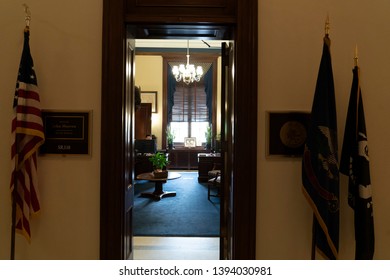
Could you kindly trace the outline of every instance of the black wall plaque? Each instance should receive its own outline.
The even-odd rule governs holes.
[[[274,155],[294,157],[300,157],[303,153],[304,145],[306,140],[308,127],[310,118],[310,113],[306,112],[269,112],[268,115],[268,155],[270,156]]]
[[[74,154],[81,155],[90,153],[89,132],[90,112],[73,112],[51,111],[42,110],[42,114],[45,136],[45,143],[40,148],[40,154]]]

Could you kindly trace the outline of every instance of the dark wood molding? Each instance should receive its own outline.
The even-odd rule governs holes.
[[[123,19],[123,6],[122,1],[104,1],[103,30],[102,84],[101,115],[101,174],[100,178],[101,182],[100,201],[100,259],[122,259],[122,247],[124,200],[124,194],[123,190],[124,180],[124,119],[122,114],[124,106],[123,102],[124,92],[124,75],[125,31]]]
[[[183,19],[187,18],[186,21],[193,23],[209,22],[215,23],[219,17],[223,18],[222,22],[230,22],[234,20],[236,16],[236,2],[240,2],[235,0],[193,0],[189,1],[173,0],[125,0],[126,4],[126,13],[128,22],[140,21],[146,22],[142,17],[147,15],[153,21],[158,20],[161,22],[167,22],[167,17],[170,17],[169,22],[183,22]],[[209,21],[199,20],[201,18],[205,19],[209,17]],[[188,17],[195,17],[199,17],[195,21],[194,18],[189,19]]]
[[[171,18],[165,17],[159,21],[160,14],[155,14],[153,18],[149,18],[147,23],[145,23],[136,27],[136,35],[137,39],[180,39],[186,37],[189,39],[194,39],[196,38],[206,40],[220,40],[231,39],[230,25],[220,25],[216,23],[215,18],[213,18],[214,22],[213,24],[184,24],[183,19],[178,21],[177,18]],[[199,18],[194,19],[186,18],[186,21],[195,22],[209,22],[210,19],[206,20]],[[130,23],[135,22],[134,24],[141,22],[145,22],[145,15],[142,15],[143,19],[134,21],[133,15],[127,22]],[[168,23],[170,22],[177,22],[175,24]]]
[[[234,13],[211,15],[212,9],[208,9],[208,14],[196,13],[202,10],[183,7],[177,10],[183,11],[183,17],[180,13],[164,14],[157,17],[150,14],[130,14],[129,6],[125,4],[125,0],[103,0],[103,45],[102,64],[101,151],[100,254],[100,259],[123,259],[122,243],[124,216],[125,161],[124,110],[124,93],[126,24],[155,23],[179,24],[187,22],[193,24],[216,24],[229,25],[234,31],[236,54],[235,98],[234,102],[235,114],[235,140],[233,180],[234,189],[233,259],[255,259],[256,245],[256,221],[257,135],[257,86],[258,74],[257,70],[258,34],[257,24],[258,0],[238,1],[228,0],[234,3]]]
[[[257,118],[258,90],[257,86],[258,74],[257,70],[258,66],[258,29],[257,25],[258,19],[258,14],[257,1],[238,1],[237,14],[237,30],[235,39],[236,55],[235,100],[235,126],[234,161],[233,166],[234,174],[233,183],[234,187],[233,235],[233,259],[255,259],[256,255],[256,225],[257,175]]]

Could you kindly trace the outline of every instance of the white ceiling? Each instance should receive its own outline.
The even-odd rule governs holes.
[[[148,39],[136,39],[136,47],[139,48],[187,48],[187,40],[178,40],[166,39],[162,40]],[[229,41],[213,40],[204,40],[204,42],[201,40],[189,40],[189,49],[193,48],[200,49],[204,48],[206,49],[210,48],[215,49],[220,49],[221,47],[221,43],[223,42],[227,42]],[[210,47],[207,45],[209,43]],[[206,42],[207,44],[203,43]]]

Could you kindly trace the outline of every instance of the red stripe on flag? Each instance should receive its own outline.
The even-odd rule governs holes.
[[[16,121],[16,124],[15,129],[19,128],[24,129],[28,129],[37,130],[38,132],[42,132],[43,130],[43,126],[40,124],[24,121]]]
[[[38,101],[40,101],[40,98],[38,93],[34,91],[30,90],[28,90],[18,89],[18,97],[21,98],[32,99]]]
[[[22,114],[26,114],[35,115],[39,117],[41,117],[41,110],[39,108],[28,106],[18,105],[16,111],[17,113]]]

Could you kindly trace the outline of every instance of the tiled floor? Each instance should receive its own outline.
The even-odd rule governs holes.
[[[134,236],[134,259],[137,260],[219,260],[219,238],[188,237],[148,237]]]

